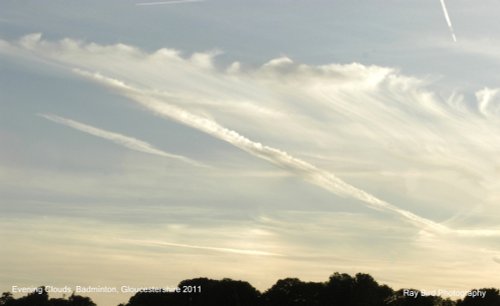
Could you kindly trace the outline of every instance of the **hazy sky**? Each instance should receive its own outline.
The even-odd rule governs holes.
[[[424,289],[466,289],[499,285],[500,197],[500,53],[498,1],[447,1],[447,8],[458,41],[454,43],[439,1],[302,1],[231,1],[215,0],[142,6],[133,1],[0,1],[0,291],[9,291],[12,285],[175,286],[181,279],[201,277],[245,279],[261,290],[269,288],[277,279],[290,276],[321,282],[334,272],[365,272],[395,288],[409,286]],[[128,299],[127,295],[91,295],[101,305],[115,305]]]

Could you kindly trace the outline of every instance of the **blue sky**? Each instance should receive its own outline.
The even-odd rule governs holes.
[[[1,1],[0,8],[0,233],[1,289],[6,292],[13,285],[34,286],[50,282],[55,285],[174,286],[182,279],[201,276],[246,279],[261,290],[270,287],[277,279],[292,276],[314,281],[324,280],[335,271],[351,273],[365,272],[396,288],[408,286],[426,289],[469,289],[473,287],[498,286],[499,238],[499,137],[498,20],[493,15],[499,5],[493,1],[450,1],[446,3],[458,41],[453,42],[439,1],[207,1],[157,5],[139,5],[132,1],[81,2],[75,1]],[[101,306],[126,301],[127,295],[92,295]]]

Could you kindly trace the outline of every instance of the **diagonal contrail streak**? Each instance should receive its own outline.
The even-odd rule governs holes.
[[[141,244],[161,246],[186,248],[204,250],[220,252],[226,253],[230,253],[243,255],[266,256],[284,256],[276,253],[269,252],[250,249],[241,249],[220,247],[208,246],[197,245],[185,244],[166,242],[165,241],[145,240],[121,239],[121,241]]]
[[[119,80],[107,77],[100,74],[74,69],[75,72],[118,90],[123,95],[138,103],[150,111],[159,116],[173,120],[203,132],[241,149],[256,157],[260,158],[288,171],[309,182],[341,197],[352,198],[359,200],[371,208],[392,213],[411,223],[417,227],[435,234],[446,235],[453,235],[465,237],[500,237],[500,231],[495,229],[454,229],[429,219],[422,217],[404,209],[400,208],[346,182],[334,174],[293,156],[284,151],[256,142],[240,134],[221,125],[215,121],[195,114],[156,98],[151,92],[130,86]]]
[[[452,24],[446,7],[445,2],[444,0],[440,0],[443,10],[446,21],[451,33],[453,41],[456,42],[458,42],[457,41]]]
[[[39,116],[56,123],[69,127],[94,136],[105,139],[122,146],[132,150],[174,159],[180,160],[195,166],[203,166],[195,161],[185,157],[163,151],[144,141],[132,137],[98,128],[93,126],[52,114],[37,114]]]
[[[110,78],[97,73],[92,73],[76,69],[75,72],[116,89],[124,95],[137,102],[147,109],[162,117],[171,119],[206,133],[214,137],[229,143],[255,156],[268,161],[301,177],[308,181],[342,197],[350,197],[360,200],[373,209],[389,211],[404,218],[419,227],[442,233],[449,232],[447,227],[399,208],[347,183],[331,173],[290,155],[286,152],[251,140],[235,131],[229,129],[210,119],[196,115],[176,106],[164,102],[152,96],[147,92],[128,85],[119,80]]]

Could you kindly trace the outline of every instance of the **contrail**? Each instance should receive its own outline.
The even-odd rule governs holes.
[[[255,156],[278,166],[293,173],[307,181],[339,196],[357,199],[363,202],[373,209],[387,211],[399,216],[421,229],[437,234],[452,234],[463,237],[490,236],[500,236],[500,230],[477,230],[453,229],[388,203],[367,192],[347,183],[332,173],[318,168],[310,163],[294,157],[283,151],[251,140],[234,131],[229,129],[210,119],[196,115],[176,106],[166,103],[151,96],[149,92],[138,89],[126,84],[122,81],[106,77],[98,73],[92,73],[76,69],[74,71],[84,76],[89,77],[99,82],[120,90],[122,94],[137,102],[157,115],[176,121],[211,135]]]
[[[246,255],[263,256],[284,256],[279,254],[262,251],[245,249],[225,248],[220,247],[204,246],[184,244],[165,242],[161,241],[143,240],[121,239],[122,241],[136,243],[152,245],[163,246],[168,246],[186,248],[206,250],[226,253],[230,253]]]
[[[187,3],[196,2],[202,2],[205,0],[173,0],[171,1],[152,2],[150,2],[136,3],[137,6],[147,6],[156,5],[175,4]]]
[[[453,41],[456,42],[458,42],[457,41],[452,24],[451,25],[451,21],[449,17],[449,16],[444,0],[440,0],[443,10],[445,18],[451,33]]]
[[[103,138],[130,149],[141,152],[181,160],[192,165],[202,166],[197,162],[182,156],[169,153],[156,148],[148,143],[138,139],[98,128],[73,120],[62,117],[52,114],[39,114],[37,115],[56,123],[61,124],[97,137]]]
[[[283,151],[253,141],[232,130],[226,128],[214,121],[191,113],[173,105],[167,104],[152,97],[140,90],[130,86],[118,80],[106,77],[98,73],[94,74],[76,69],[75,72],[86,76],[120,90],[125,95],[156,114],[176,121],[206,133],[231,144],[255,156],[268,161],[280,167],[299,175],[312,183],[343,197],[352,197],[362,201],[374,209],[390,211],[421,227],[434,229],[434,231],[445,232],[450,231],[444,226],[401,209],[378,198],[345,182],[333,174],[318,168],[306,162],[296,158]]]

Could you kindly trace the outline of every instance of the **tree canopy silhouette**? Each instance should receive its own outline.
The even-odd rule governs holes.
[[[279,281],[263,294],[262,299],[262,304],[267,305],[313,306],[323,305],[325,301],[324,292],[325,294],[325,284],[312,282],[304,282],[296,278],[286,278]]]
[[[287,278],[278,280],[271,288],[261,293],[247,282],[229,279],[215,280],[207,278],[197,278],[184,280],[179,283],[177,292],[155,292],[141,291],[132,296],[127,303],[118,306],[500,306],[500,294],[497,288],[472,289],[463,299],[455,301],[437,296],[424,296],[421,291],[414,289],[402,289],[395,291],[386,285],[379,285],[370,274],[357,273],[354,277],[348,274],[333,273],[326,282],[304,282],[297,278]],[[39,287],[36,291],[16,299],[10,292],[4,292],[0,298],[0,306],[97,306],[90,298],[73,294],[67,298],[50,298],[44,287]]]
[[[42,286],[38,287],[36,291],[29,293],[25,296],[17,299],[16,300],[10,292],[4,292],[0,298],[0,306],[97,306],[89,297],[85,297],[73,294],[67,299],[63,298],[53,298],[49,299],[49,295],[45,289],[46,288]]]
[[[484,288],[479,290],[473,289],[468,292],[471,293],[481,291],[485,292],[484,298],[479,296],[475,296],[472,294],[468,294],[464,299],[457,302],[457,306],[500,306],[500,294],[498,289],[492,288]]]

